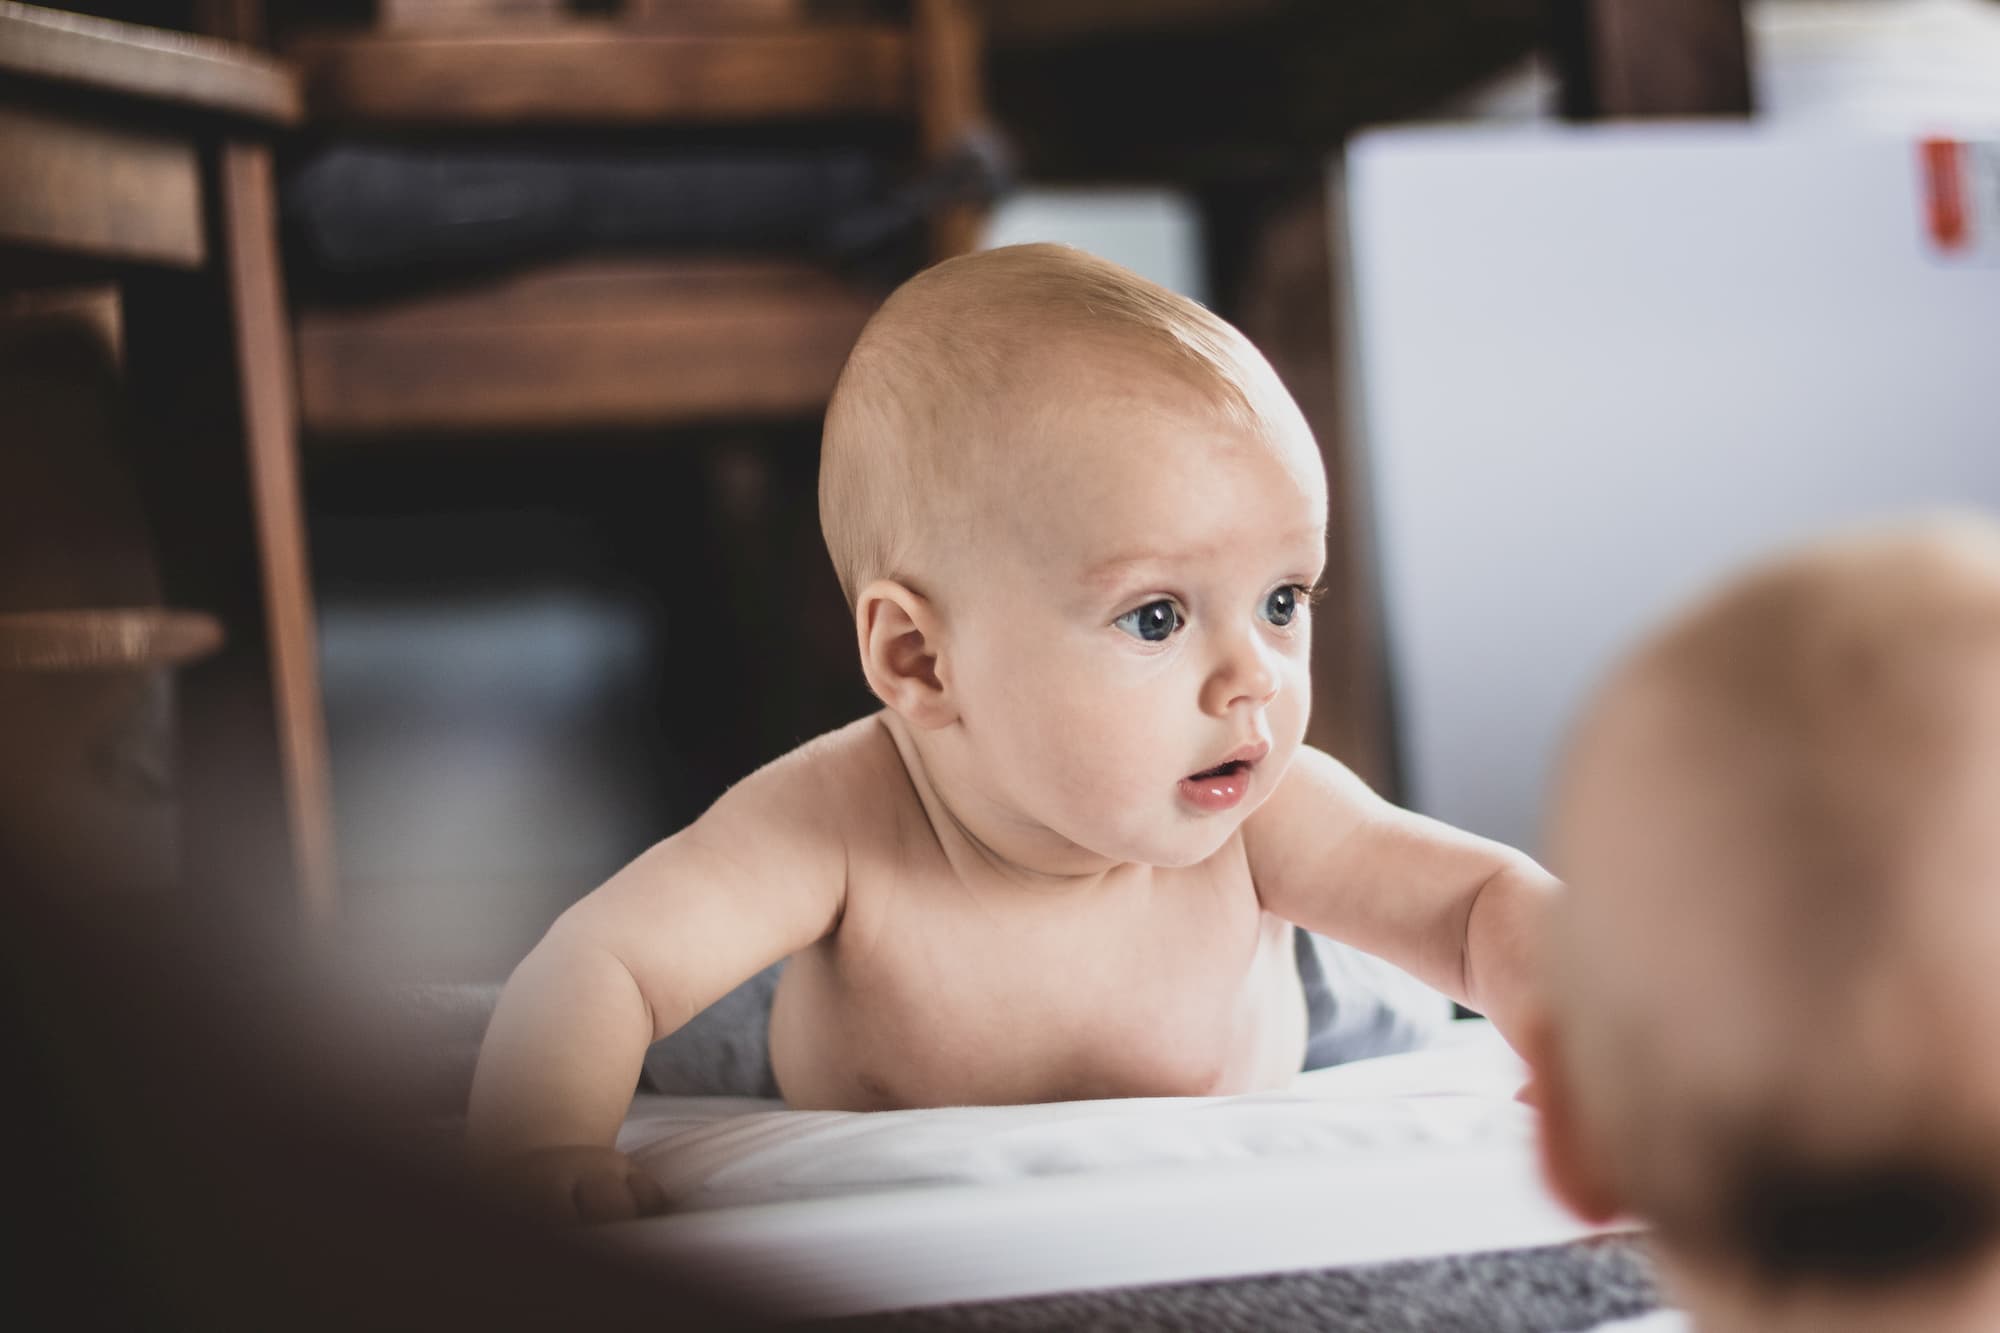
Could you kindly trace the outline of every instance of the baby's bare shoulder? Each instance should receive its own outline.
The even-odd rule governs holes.
[[[724,991],[767,964],[823,937],[839,920],[844,904],[857,829],[851,792],[875,760],[866,721],[817,738],[763,766],[731,787],[694,822],[648,849],[565,915],[572,933],[582,929],[626,963],[643,986],[705,969],[722,977]],[[701,958],[690,962],[690,941],[700,942]],[[676,928],[662,932],[658,923],[670,919]]]
[[[907,791],[909,784],[900,756],[879,715],[871,715],[806,742],[740,781],[720,802],[756,807],[762,812],[796,822],[820,824],[845,831],[850,837],[883,817],[883,795]]]
[[[1301,747],[1269,799],[1246,821],[1245,830],[1268,834],[1303,822],[1329,822],[1335,829],[1365,818],[1383,802],[1351,769],[1327,753],[1310,745]]]
[[[1356,775],[1337,759],[1314,747],[1302,746],[1271,796],[1246,820],[1242,831],[1247,861],[1257,883],[1293,871],[1301,858],[1315,858],[1346,839],[1355,830],[1377,816],[1386,804]]]

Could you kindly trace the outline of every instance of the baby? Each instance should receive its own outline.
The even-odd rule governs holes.
[[[516,1187],[558,1213],[610,1219],[659,1206],[658,1193],[611,1147],[647,1048],[763,967],[788,956],[769,1016],[769,1060],[792,1107],[861,1109],[1243,1092],[1282,1086],[1299,1071],[1307,1032],[1293,929],[1328,933],[1396,964],[1515,1033],[1530,990],[1527,956],[1554,881],[1524,855],[1388,805],[1334,759],[1306,746],[1311,608],[1326,543],[1327,482],[1309,429],[1268,365],[1237,331],[1196,304],[1077,250],[1036,244],[943,262],[900,288],[865,328],[826,416],[821,487],[824,534],[853,613],[864,674],[883,711],[814,740],[743,780],[690,827],[654,847],[562,916],[510,979],[484,1044],[470,1102],[471,1147]]]
[[[1557,1192],[1593,1220],[1630,1211],[1653,1226],[1666,1286],[1704,1332],[2000,1329],[2000,998],[2000,526],[1951,518],[1884,530],[1820,546],[1754,572],[1668,629],[1623,667],[1584,718],[1558,785],[1550,858],[1571,888],[1551,917],[1548,1026],[1531,1022],[1546,1171]]]

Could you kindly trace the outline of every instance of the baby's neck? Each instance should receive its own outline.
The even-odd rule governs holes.
[[[1000,879],[1019,887],[1065,893],[1084,891],[1150,868],[1113,860],[1069,841],[1044,826],[1024,820],[979,793],[971,782],[956,781],[950,765],[892,710],[879,715],[901,758],[913,787],[946,856],[962,879]]]

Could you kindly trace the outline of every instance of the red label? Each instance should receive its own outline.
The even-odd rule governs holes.
[[[1942,250],[1955,251],[1965,249],[1971,239],[1963,167],[1963,144],[1946,138],[1922,141],[1921,150],[1925,173],[1929,226],[1934,241]]]

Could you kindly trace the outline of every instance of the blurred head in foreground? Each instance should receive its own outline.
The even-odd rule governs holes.
[[[1544,1165],[1556,1190],[1589,1218],[1631,1213],[1653,1226],[1667,1283],[1703,1329],[2000,1328],[2000,1061],[1989,1057],[2000,1028],[2000,526],[1966,516],[1882,528],[1811,548],[1748,573],[1665,629],[1622,666],[1585,713],[1559,777],[1549,842],[1553,868],[1573,887],[1550,932],[1551,1019],[1534,1055],[1544,1094]]]
[[[406,1076],[384,1033],[352,1030],[305,981],[314,964],[303,943],[274,940],[200,907],[198,885],[183,895],[145,894],[91,878],[98,862],[67,875],[25,866],[0,836],[0,1063],[8,1081],[0,1106],[0,1136],[15,1149],[6,1180],[12,1233],[0,1256],[0,1328],[118,1329],[166,1333],[283,1329],[290,1333],[588,1330],[717,1330],[772,1326],[735,1275],[654,1254],[589,1245],[580,1234],[515,1219],[453,1172],[441,1135],[408,1117],[395,1083]]]

